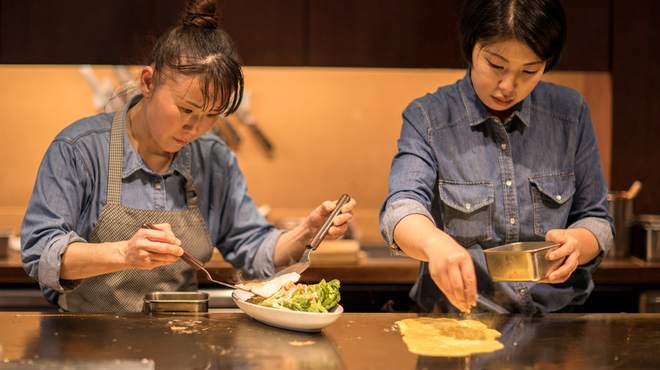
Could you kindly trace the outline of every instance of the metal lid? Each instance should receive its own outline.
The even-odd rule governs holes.
[[[646,214],[639,214],[641,215],[637,215],[637,222],[644,228],[648,230],[660,230],[660,215]]]

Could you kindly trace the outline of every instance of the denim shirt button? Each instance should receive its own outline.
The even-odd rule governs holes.
[[[159,190],[160,190],[162,185],[161,184],[160,182],[159,182],[155,184],[155,188]]]
[[[501,148],[502,150],[506,150],[506,144],[502,143],[504,144],[501,144]]]
[[[557,195],[556,198],[559,202],[562,198],[561,195]]]
[[[516,222],[514,218],[510,218],[509,222],[511,223],[509,224],[513,224],[512,225],[516,223],[514,222]]]
[[[470,203],[467,203],[466,202],[465,207],[468,211],[471,207],[471,204]]]
[[[526,294],[526,291],[523,289],[520,290],[520,295],[523,296]]]
[[[509,188],[512,184],[511,180],[507,180],[506,182],[506,186],[509,186]]]

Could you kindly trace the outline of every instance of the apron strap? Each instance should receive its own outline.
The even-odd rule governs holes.
[[[121,193],[121,183],[122,185],[121,175],[123,160],[123,137],[124,115],[125,107],[124,107],[115,113],[112,124],[110,143],[109,164],[109,169],[107,193],[107,203],[120,205]]]
[[[197,193],[193,185],[193,179],[191,175],[186,181],[185,185],[186,197],[186,203],[188,207],[188,208],[197,207],[198,205]]]

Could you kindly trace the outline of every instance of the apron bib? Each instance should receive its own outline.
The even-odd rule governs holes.
[[[144,210],[120,206],[122,178],[123,149],[124,108],[115,114],[112,124],[110,143],[109,168],[107,199],[90,239],[91,243],[117,242],[131,239],[145,221],[155,224],[169,223],[174,233],[182,242],[181,246],[204,263],[212,257],[213,247],[205,222],[197,205],[197,198],[191,177],[186,182],[187,209],[174,211]],[[83,279],[81,285],[72,291],[59,294],[58,303],[63,311],[82,312],[142,312],[144,295],[148,293],[166,291],[196,291],[198,287],[195,270],[181,259],[172,264],[158,267],[151,270],[130,269]]]

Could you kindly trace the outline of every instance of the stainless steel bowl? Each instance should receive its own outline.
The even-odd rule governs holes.
[[[153,292],[145,295],[144,300],[144,313],[161,313],[184,312],[208,312],[208,305],[210,297],[209,293],[197,292]]]
[[[493,281],[502,282],[525,281],[539,281],[547,278],[550,273],[562,265],[565,257],[557,260],[548,260],[547,254],[561,246],[553,242],[518,242],[484,250],[488,271],[490,276]]]

